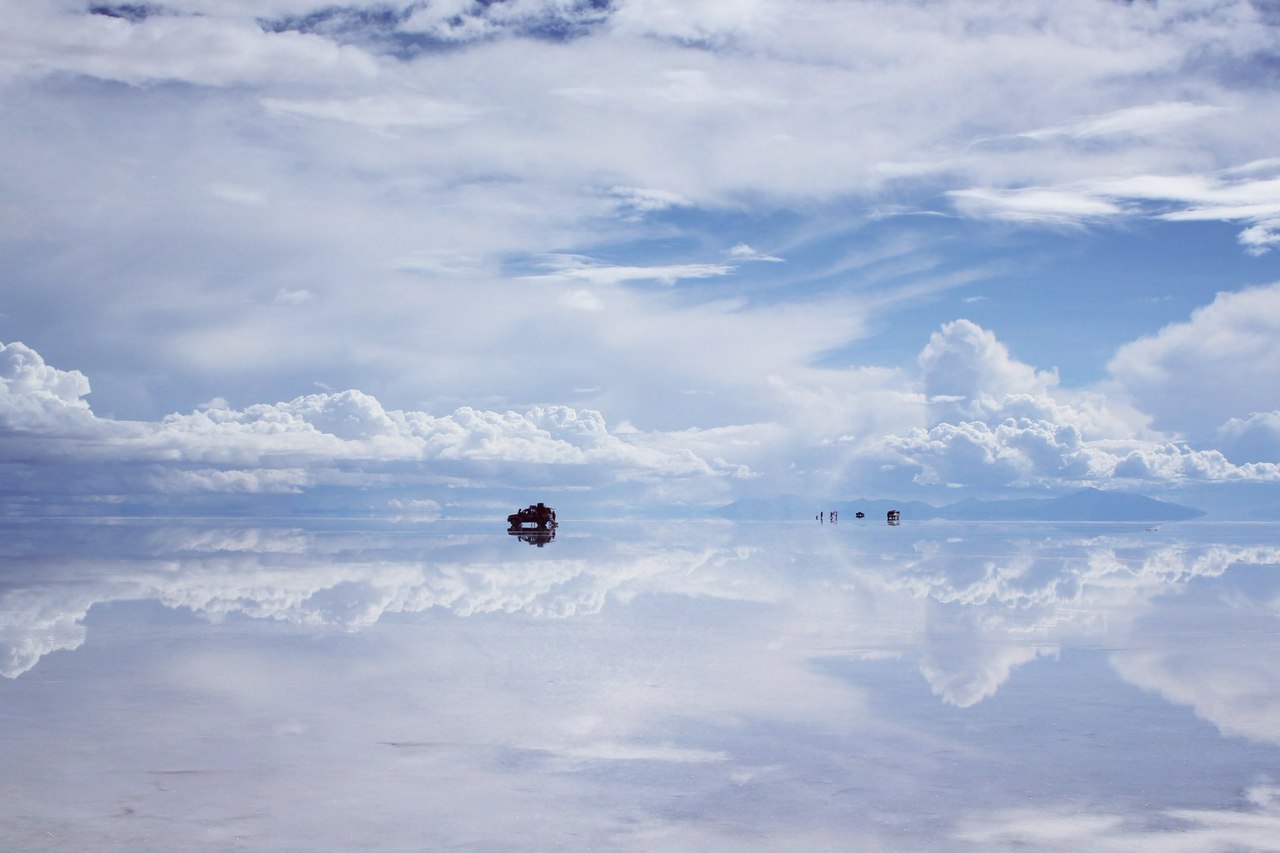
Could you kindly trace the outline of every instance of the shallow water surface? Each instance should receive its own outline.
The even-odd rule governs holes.
[[[357,850],[492,849],[701,850],[1280,849],[1280,528],[1273,525],[974,524],[847,521],[836,524],[661,523],[642,529],[563,523],[555,540],[537,548],[490,524],[323,522],[246,525],[173,520],[83,521],[0,522],[0,758],[0,850]]]

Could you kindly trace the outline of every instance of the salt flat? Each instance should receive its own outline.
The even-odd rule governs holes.
[[[0,801],[0,847],[13,850],[830,849],[1278,849],[1280,814],[1280,527],[1264,524],[956,524],[840,520],[839,524],[662,523],[640,529],[568,522],[543,548],[506,536],[501,524],[136,520],[0,522],[0,761],[6,769]]]

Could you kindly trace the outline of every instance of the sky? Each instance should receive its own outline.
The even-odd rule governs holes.
[[[220,513],[269,504],[422,515],[474,512],[542,496],[612,512],[632,506],[702,508],[769,495],[953,500],[1050,495],[1089,486],[1215,506],[1280,506],[1280,18],[1280,4],[1255,0],[1022,2],[819,0],[544,0],[321,3],[317,0],[189,0],[132,4],[0,1],[0,446],[0,504],[8,514],[195,505]]]

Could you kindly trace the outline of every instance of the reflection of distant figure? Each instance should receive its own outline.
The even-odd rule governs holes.
[[[836,523],[838,519],[838,512],[834,510],[829,512],[829,517],[832,524]]]
[[[824,519],[823,515],[821,512],[817,514],[816,519],[817,520],[821,523],[823,523]]]

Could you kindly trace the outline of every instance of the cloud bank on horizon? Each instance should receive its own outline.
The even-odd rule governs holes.
[[[0,312],[0,489],[10,509],[54,500],[345,492],[355,501],[405,488],[458,503],[521,488],[577,490],[608,502],[714,504],[757,494],[952,496],[1098,485],[1155,490],[1280,485],[1280,87],[1280,11],[1266,2],[1080,3],[677,3],[660,0],[534,0],[321,4],[312,0],[122,4],[0,2],[10,25],[0,37],[2,303]]]

